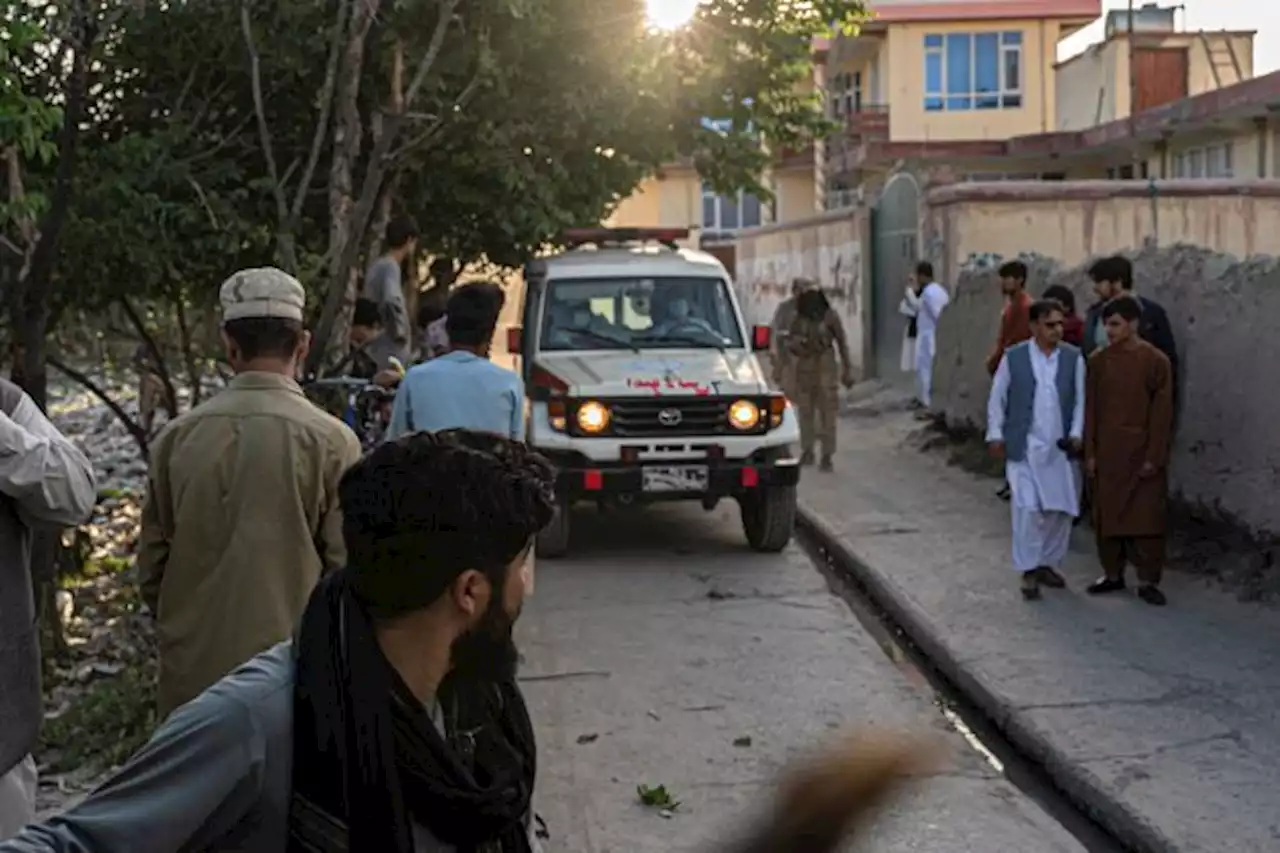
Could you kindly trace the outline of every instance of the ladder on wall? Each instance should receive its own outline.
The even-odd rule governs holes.
[[[1223,33],[1211,40],[1206,32],[1201,30],[1198,35],[1206,54],[1216,88],[1233,85],[1243,82],[1243,70],[1229,34]],[[1224,70],[1232,76],[1224,80]]]

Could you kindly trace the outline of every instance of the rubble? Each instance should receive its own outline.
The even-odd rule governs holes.
[[[90,393],[70,383],[51,383],[48,408],[51,419],[94,463],[100,497],[90,521],[74,533],[84,562],[82,574],[60,578],[55,604],[66,644],[65,655],[45,651],[45,720],[37,758],[41,772],[37,809],[43,815],[63,809],[145,741],[154,725],[153,689],[156,665],[150,616],[143,614],[135,573],[135,551],[148,467],[130,433],[113,413]],[[136,414],[135,389],[106,377],[94,377],[131,415]]]

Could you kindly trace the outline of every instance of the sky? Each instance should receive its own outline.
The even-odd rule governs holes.
[[[1186,31],[1207,30],[1256,30],[1254,63],[1255,75],[1260,76],[1280,69],[1280,2],[1276,0],[1184,0],[1177,19],[1178,28]],[[1059,48],[1059,60],[1065,59],[1081,52],[1091,44],[1102,40],[1104,27],[1101,20],[1063,41]],[[1104,14],[1110,9],[1128,9],[1128,0],[1103,0]],[[1162,0],[1157,4],[1166,8],[1176,5],[1172,0]],[[1151,0],[1135,0],[1136,9]]]

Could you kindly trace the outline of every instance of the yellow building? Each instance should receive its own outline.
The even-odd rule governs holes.
[[[827,211],[875,201],[890,174],[906,169],[927,181],[1061,179],[1280,177],[1280,122],[1269,119],[1270,83],[1253,92],[1253,32],[1183,32],[1177,28],[1174,9],[1148,4],[1107,14],[1104,40],[1065,62],[1056,62],[1059,43],[1100,17],[1102,0],[872,0],[872,17],[855,36],[840,36],[815,48],[814,85],[825,92],[830,117],[842,127],[830,139],[806,152],[784,152],[765,179],[775,198],[768,205],[745,193],[728,199],[707,191],[690,164],[671,164],[649,178],[616,209],[606,225],[690,228],[692,244],[730,248],[737,231],[762,225],[797,222]]]
[[[1137,138],[1127,128],[1131,116],[1147,116],[1205,94],[1231,90],[1253,79],[1253,32],[1183,32],[1176,27],[1177,9],[1146,5],[1107,14],[1104,41],[1067,61],[1055,63],[1058,43],[1092,21],[1100,11],[1097,0],[1007,0],[985,3],[882,2],[876,21],[855,38],[835,40],[824,70],[830,79],[853,92],[845,97],[845,134],[826,145],[822,164],[829,208],[846,206],[850,196],[877,189],[888,174],[903,167],[949,180],[1050,179],[1128,179],[1159,175],[1231,176],[1234,136],[1253,133],[1252,125],[1188,126],[1155,140]],[[1161,151],[1191,150],[1184,160],[1171,160]]]
[[[745,228],[809,218],[827,208],[855,203],[857,189],[867,182],[862,170],[866,142],[919,142],[953,140],[1004,140],[1013,136],[1053,130],[1056,112],[1053,66],[1059,41],[1098,17],[1101,0],[872,0],[873,17],[856,37],[842,37],[816,47],[814,85],[826,91],[830,116],[847,130],[815,150],[785,153],[764,180],[775,198],[768,205],[749,195],[722,198],[705,189],[697,174],[688,164],[671,164],[643,182],[633,195],[621,202],[606,224],[617,227],[638,226],[689,227],[703,245],[731,242],[736,232]]]

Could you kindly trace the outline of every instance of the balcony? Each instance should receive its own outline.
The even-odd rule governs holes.
[[[880,141],[887,141],[889,137],[889,107],[885,105],[862,105],[845,116],[845,135],[859,142]]]
[[[846,175],[859,169],[865,156],[865,148],[868,143],[889,141],[889,107],[881,105],[864,105],[845,115],[844,129],[835,133],[824,142],[824,173],[830,178]]]
[[[811,144],[796,148],[780,148],[775,153],[775,168],[783,169],[802,168],[813,168],[815,161],[815,147]]]

